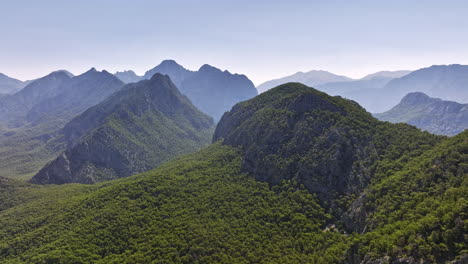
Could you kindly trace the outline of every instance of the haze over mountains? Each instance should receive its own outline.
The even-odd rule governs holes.
[[[130,82],[134,82],[145,79],[150,79],[155,73],[159,73],[168,75],[181,92],[189,97],[195,106],[218,121],[224,112],[228,111],[235,103],[254,97],[258,93],[254,85],[245,75],[233,74],[227,71],[222,71],[205,63],[198,71],[191,71],[178,64],[173,60],[164,60],[161,64],[149,70],[142,76],[138,76],[132,71],[118,72],[114,74],[126,83]]]
[[[26,86],[30,81],[26,81],[24,82],[10,77],[4,74],[0,73],[0,95],[11,94],[12,94],[20,90]]]
[[[432,97],[463,103],[468,103],[468,70],[468,66],[462,65],[454,64],[452,65],[436,65],[411,72],[403,71],[390,72],[386,71],[371,74],[359,80],[352,80],[348,78],[344,80],[338,81],[329,80],[324,82],[322,79],[312,80],[308,81],[315,84],[310,84],[318,89],[333,95],[339,95],[349,99],[355,100],[370,112],[375,113],[380,113],[388,110],[394,106],[400,101],[402,97],[411,92],[422,92]],[[302,82],[302,78],[292,75],[275,81],[275,85],[290,81]],[[264,90],[265,85],[261,84],[257,89]],[[334,74],[328,73],[327,76],[335,76]]]
[[[434,134],[453,136],[463,131],[468,128],[468,104],[461,104],[454,102],[446,101],[436,98],[432,98],[423,93],[417,92],[410,93],[403,98],[400,103],[388,111],[375,115],[378,119],[395,123],[401,122],[410,124]]]
[[[298,72],[292,75],[277,79],[265,82],[257,86],[258,93],[261,93],[279,85],[289,82],[298,82],[313,87],[326,83],[335,82],[345,82],[353,80],[345,76],[336,75],[326,71],[318,70],[313,70],[308,72]]]
[[[122,87],[124,83],[114,76],[106,71],[98,72],[94,68],[84,73],[73,77],[67,71],[58,71],[33,81],[23,89],[17,93],[0,98],[0,176],[11,177],[30,177],[65,148],[64,144],[60,140],[60,131],[67,122],[90,107],[100,102]]]
[[[156,73],[151,79],[129,84],[103,102],[91,108],[68,123],[63,130],[64,138],[69,148],[55,160],[46,166],[36,175],[31,180],[35,183],[52,183],[59,184],[75,182],[84,183],[91,183],[124,177],[149,170],[175,156],[192,152],[209,143],[212,131],[213,122],[211,118],[205,115],[192,105],[188,99],[180,93],[168,77]]]

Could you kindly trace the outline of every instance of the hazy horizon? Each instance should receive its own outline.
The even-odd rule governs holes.
[[[235,73],[245,74],[257,85],[265,81],[290,75],[300,71],[323,70],[357,79],[378,71],[411,70],[442,64],[468,64],[468,52],[464,46],[468,41],[468,5],[463,1],[425,1],[424,6],[414,1],[396,1],[388,2],[358,1],[351,3],[343,1],[314,2],[306,1],[281,2],[271,1],[239,1],[233,2],[205,1],[199,4],[192,1],[173,1],[169,3],[160,1],[80,1],[71,6],[65,2],[54,0],[30,2],[27,6],[17,1],[3,3],[4,13],[0,19],[3,36],[0,52],[0,72],[12,77],[25,80],[41,77],[54,70],[64,69],[78,75],[92,67],[113,72],[133,69],[139,76],[165,59],[173,59],[188,69],[195,70],[205,63]]]

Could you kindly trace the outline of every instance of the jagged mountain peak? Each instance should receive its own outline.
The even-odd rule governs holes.
[[[212,119],[195,108],[187,98],[180,93],[167,75],[156,73],[151,79],[125,85],[121,90],[113,94],[101,103],[90,108],[69,122],[63,129],[64,139],[67,143],[68,149],[54,161],[43,168],[31,181],[37,183],[67,183],[72,182],[91,183],[129,176],[136,173],[146,171],[171,158],[176,155],[194,151],[208,143],[211,134],[213,123]]]

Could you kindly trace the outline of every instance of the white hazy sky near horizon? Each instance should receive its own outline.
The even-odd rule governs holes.
[[[153,1],[145,0],[125,1],[121,0],[79,1],[44,0],[40,1],[12,0],[0,0],[0,32],[2,37],[0,43],[0,72],[22,80],[37,78],[57,69],[65,69],[75,74],[81,73],[92,67],[112,72],[131,69],[141,75],[164,59],[172,59],[189,69],[195,70],[206,63],[231,72],[246,74],[257,85],[265,81],[289,75],[299,71],[324,70],[354,78],[360,78],[370,73],[383,70],[413,70],[435,64],[468,64],[468,2],[451,0],[443,1],[396,0],[392,1],[309,1],[302,0],[280,1],[255,1],[239,0],[235,1],[193,0]]]

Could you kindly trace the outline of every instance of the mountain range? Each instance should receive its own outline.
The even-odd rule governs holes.
[[[192,71],[188,70],[173,60],[164,60],[157,66],[149,70],[142,76],[138,76],[132,71],[117,72],[115,75],[126,83],[139,81],[145,79],[149,79],[156,73],[168,75],[181,92],[189,97],[193,104],[205,113],[213,117],[215,121],[218,121],[224,112],[228,110],[237,102],[251,98],[258,94],[254,85],[245,75],[233,74],[227,71],[222,71],[205,63],[198,71]]]
[[[12,94],[20,90],[26,86],[30,81],[26,81],[24,82],[10,77],[4,74],[0,73],[0,95]]]
[[[88,71],[78,76],[71,76],[67,71],[58,71],[36,80],[29,84],[20,91],[14,94],[0,98],[0,122],[8,126],[13,128],[22,126],[28,123],[37,123],[44,119],[51,118],[55,120],[62,119],[67,121],[91,106],[101,101],[111,94],[119,89],[123,86],[123,82],[106,71],[98,72],[93,68]]]
[[[17,93],[0,98],[0,176],[11,177],[30,178],[49,161],[55,158],[65,147],[60,132],[65,124],[88,108],[100,102],[119,89],[125,84],[106,71],[98,72],[94,68],[78,76],[74,76],[65,71],[58,71],[33,81]]]
[[[175,156],[196,151],[201,147],[208,144],[211,136],[213,123],[212,119],[202,113],[184,96],[183,97],[167,75],[155,74],[151,79],[129,84],[102,102],[90,108],[64,126],[63,133],[64,139],[67,143],[68,149],[47,165],[32,178],[31,182],[45,184],[60,184],[73,182],[86,183],[91,183],[123,177],[149,170]]]
[[[92,185],[71,184],[41,186],[0,177],[0,261],[4,263],[149,263],[153,262],[170,263],[388,263],[463,263],[468,259],[466,238],[467,194],[468,130],[450,138],[424,132],[412,126],[379,121],[354,101],[329,95],[299,83],[287,83],[237,104],[221,118],[215,130],[211,145],[195,153],[179,157],[143,174]],[[114,128],[132,124],[147,112],[158,115],[163,102],[172,103],[164,97],[145,95],[159,102],[152,111],[151,103],[142,103],[138,94],[161,90],[173,95],[176,102],[184,101],[166,76],[156,75],[150,80],[128,85],[105,101],[80,115],[68,133],[71,149],[87,141],[88,148],[109,142],[116,146],[120,141],[100,141],[86,124],[98,125],[112,112]],[[206,121],[206,116],[201,115],[185,101],[181,106]]]
[[[417,92],[406,94],[401,101],[401,102],[388,111],[380,114],[375,114],[375,117],[383,121],[389,121],[393,123],[401,122],[410,124],[434,134],[453,136],[463,131],[468,128],[468,104],[461,104],[454,102],[446,101],[436,98],[432,98],[423,93]]]
[[[468,84],[468,66],[462,65],[454,64],[452,65],[436,65],[410,72],[406,71],[398,71],[392,72],[384,71],[369,75],[359,80],[353,80],[349,79],[336,81],[332,80],[321,82],[320,79],[309,85],[332,95],[339,95],[343,97],[357,101],[360,104],[368,111],[374,113],[380,113],[388,110],[394,106],[400,101],[402,97],[411,92],[422,92],[432,97],[439,98],[443,100],[455,101],[461,103],[468,103],[468,91],[466,88]],[[304,82],[301,78],[296,77],[293,75],[280,80],[277,84],[289,81]],[[259,86],[257,89],[264,89]]]
[[[326,83],[335,82],[345,82],[352,81],[352,79],[345,76],[337,75],[326,71],[318,70],[314,70],[306,72],[298,72],[292,75],[281,78],[268,81],[261,84],[257,86],[258,93],[261,93],[279,85],[289,82],[298,82],[313,87]]]

